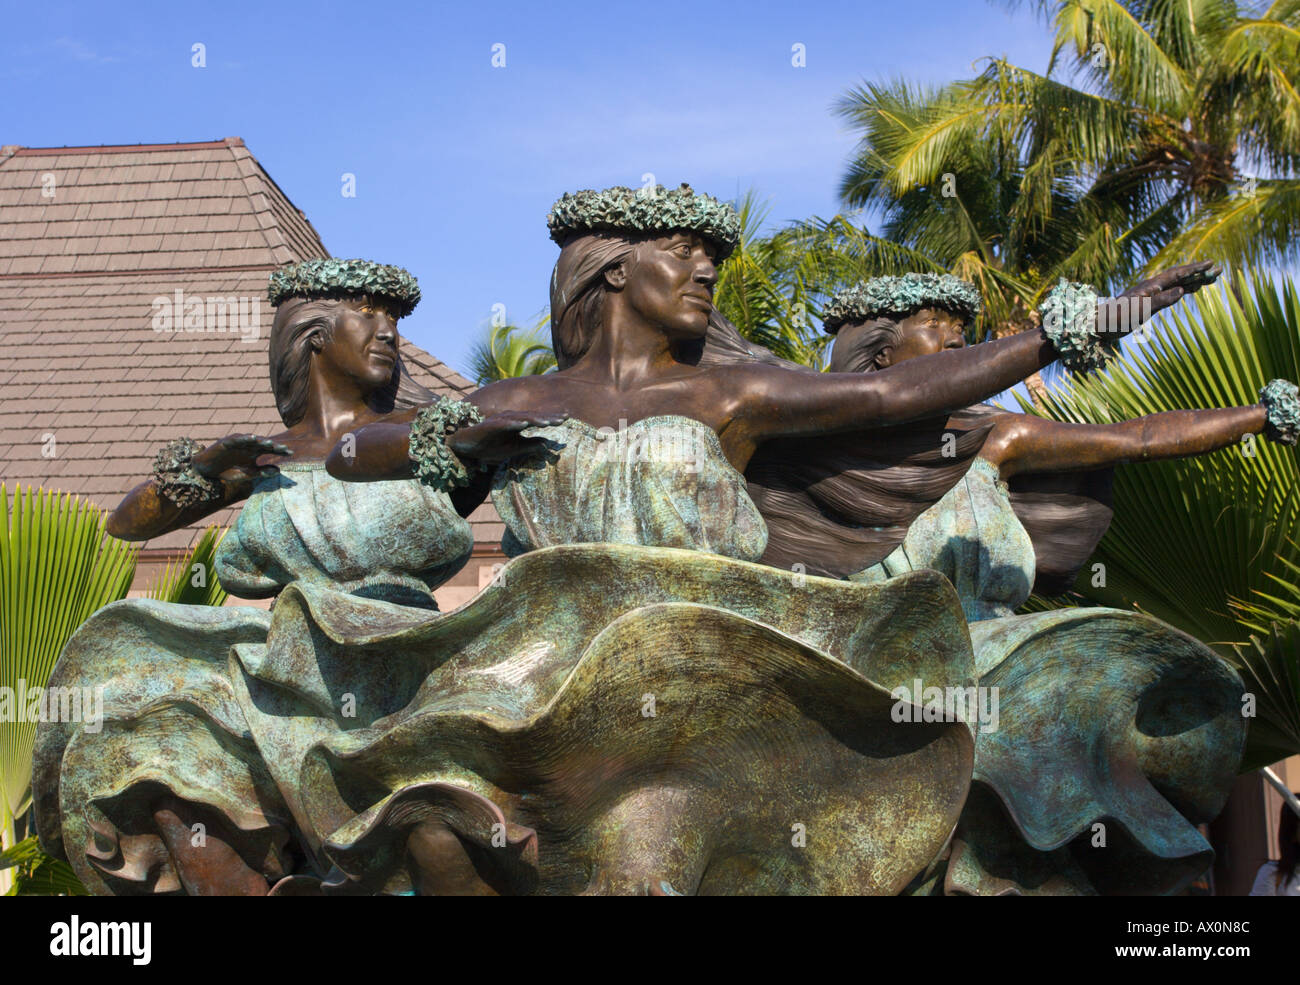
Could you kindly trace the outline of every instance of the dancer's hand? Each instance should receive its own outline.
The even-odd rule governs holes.
[[[541,453],[547,449],[547,439],[540,436],[524,436],[521,432],[529,428],[555,426],[568,419],[566,414],[539,414],[527,412],[508,411],[493,415],[477,424],[457,429],[447,439],[449,447],[458,457],[486,464],[496,464],[514,457]]]
[[[1217,280],[1222,271],[1213,261],[1201,261],[1167,269],[1129,288],[1120,295],[1119,299],[1129,299],[1127,304],[1116,305],[1113,311],[1105,311],[1106,305],[1115,305],[1114,301],[1099,301],[1098,327],[1107,326],[1124,334],[1135,330],[1145,321],[1158,312],[1171,306],[1184,297]],[[1141,299],[1149,299],[1149,307],[1141,303]]]
[[[208,446],[194,456],[191,464],[198,473],[210,479],[219,480],[228,488],[237,488],[278,472],[274,465],[257,466],[257,460],[266,455],[289,456],[293,454],[289,448],[270,439],[250,434],[234,434],[221,439]]]

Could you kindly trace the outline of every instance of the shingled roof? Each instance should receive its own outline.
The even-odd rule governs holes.
[[[241,138],[199,143],[62,148],[0,147],[0,460],[4,482],[40,485],[85,495],[108,509],[151,471],[153,455],[165,440],[184,435],[205,443],[238,430],[266,434],[283,430],[269,387],[267,341],[274,311],[266,300],[267,273],[284,262],[329,255],[313,227],[246,149]],[[204,332],[160,331],[155,298],[174,298],[179,290],[184,298],[246,298],[242,328],[235,313],[211,318]],[[461,394],[473,384],[403,338],[402,354],[414,379],[438,394]],[[235,509],[144,544],[147,549],[184,549],[207,523],[231,523]],[[500,521],[489,504],[472,516],[478,543],[500,541]]]

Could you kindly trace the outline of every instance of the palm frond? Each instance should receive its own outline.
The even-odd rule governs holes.
[[[1294,450],[1258,439],[1197,458],[1132,465],[1117,470],[1114,491],[1115,517],[1094,558],[1105,567],[1105,586],[1097,587],[1082,576],[1074,591],[1092,602],[1122,608],[1140,608],[1220,648],[1246,642],[1251,628],[1240,618],[1239,601],[1274,589],[1300,559],[1300,551],[1290,539],[1300,520],[1300,470]],[[1193,306],[1174,309],[1146,344],[1129,346],[1126,354],[1100,374],[1072,378],[1064,390],[1046,397],[1042,413],[1057,420],[1115,422],[1167,410],[1256,404],[1260,388],[1272,378],[1296,379],[1300,366],[1300,299],[1289,280],[1281,288],[1267,275],[1249,271],[1237,279],[1237,289],[1202,289]]]
[[[90,896],[68,863],[45,854],[40,847],[36,836],[32,835],[0,853],[0,871],[11,870],[12,884],[5,895],[16,896]]]
[[[489,326],[484,337],[473,345],[470,356],[470,372],[480,386],[499,380],[529,375],[539,375],[552,370],[557,366],[551,343],[542,336],[550,319],[548,315],[541,317],[529,330],[510,323]]]
[[[61,650],[73,632],[93,611],[126,594],[135,569],[136,549],[105,534],[101,512],[93,503],[72,495],[30,488],[16,489],[12,501],[7,486],[0,483],[0,640],[0,692],[14,702],[19,694],[39,693],[45,686]],[[15,821],[30,805],[31,758],[37,722],[9,707],[0,719],[0,848],[12,847],[15,837]]]
[[[1300,623],[1291,621],[1272,625],[1263,636],[1252,636],[1246,644],[1233,647],[1228,657],[1242,675],[1246,694],[1254,698],[1254,716],[1250,719],[1246,753],[1240,772],[1257,769],[1291,756],[1300,755]]]
[[[1073,49],[1078,69],[1096,84],[1126,103],[1150,107],[1180,118],[1192,95],[1193,79],[1190,71],[1181,64],[1195,58],[1195,49],[1181,49],[1182,40],[1194,36],[1195,28],[1185,23],[1176,27],[1166,22],[1163,40],[1173,48],[1165,48],[1132,8],[1138,6],[1113,0],[1067,0],[1059,4],[1054,21],[1056,50]],[[1189,5],[1183,2],[1181,17],[1190,19]]]
[[[180,604],[222,606],[228,596],[215,575],[214,560],[216,552],[226,531],[214,524],[205,530],[199,540],[187,554],[175,560],[149,584],[145,592],[149,598]]]
[[[1153,271],[1194,259],[1213,259],[1225,264],[1276,265],[1280,267],[1300,262],[1300,179],[1258,180],[1249,188],[1205,208],[1196,220],[1184,228],[1149,261],[1147,268]]]

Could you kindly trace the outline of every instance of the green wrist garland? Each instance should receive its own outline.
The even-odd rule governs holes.
[[[1295,383],[1275,378],[1260,391],[1260,399],[1266,411],[1266,425],[1264,434],[1269,440],[1286,445],[1295,446],[1300,435],[1300,390]]]
[[[483,416],[475,406],[467,402],[444,399],[421,409],[412,423],[409,444],[409,457],[415,467],[415,475],[424,484],[434,489],[449,492],[456,487],[468,485],[470,481],[468,470],[448,446],[446,436],[458,428],[481,422]]]
[[[1116,343],[1120,337],[1118,333],[1104,338],[1098,334],[1096,326],[1098,294],[1088,285],[1068,282],[1063,279],[1049,293],[1039,307],[1043,330],[1058,352],[1061,362],[1072,372],[1083,373],[1104,367],[1108,357],[1108,346]]]
[[[222,484],[198,473],[192,465],[193,458],[204,446],[189,438],[177,438],[167,443],[157,454],[154,461],[153,474],[158,494],[181,509],[186,509],[204,502],[220,500],[223,494]]]

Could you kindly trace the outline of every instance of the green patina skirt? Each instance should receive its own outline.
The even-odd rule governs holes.
[[[927,721],[919,708],[903,716],[891,691],[900,686],[967,687],[975,682],[974,656],[957,594],[940,574],[921,570],[872,586],[806,577],[701,552],[610,545],[568,545],[537,550],[511,561],[494,583],[456,612],[437,614],[296,582],[281,592],[272,613],[246,608],[209,609],[135,600],[108,605],[79,629],[60,658],[51,686],[105,686],[102,728],[48,723],[38,730],[34,783],[38,828],[47,850],[66,857],[94,893],[181,893],[180,880],[151,818],[159,796],[176,796],[204,812],[249,866],[298,893],[407,893],[414,885],[406,844],[414,827],[432,821],[451,828],[491,871],[491,885],[509,893],[899,893],[942,852],[966,803],[973,767],[974,733],[963,720]]]

